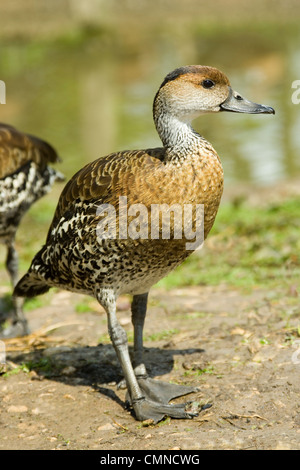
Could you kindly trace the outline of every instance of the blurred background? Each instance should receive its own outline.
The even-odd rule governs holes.
[[[257,116],[228,113],[203,116],[194,122],[195,129],[211,142],[221,157],[225,172],[225,192],[236,186],[249,184],[255,187],[273,187],[280,181],[300,177],[300,105],[292,104],[292,82],[300,78],[300,4],[298,0],[216,0],[209,2],[202,0],[76,0],[11,0],[7,2],[0,0],[0,79],[6,83],[6,104],[0,105],[0,120],[48,140],[58,151],[63,161],[57,166],[68,178],[86,163],[108,153],[120,150],[151,147],[161,145],[152,121],[152,100],[165,75],[175,67],[191,64],[215,65],[227,74],[234,89],[248,99],[275,107],[276,116],[262,115]],[[40,246],[50,222],[62,187],[58,185],[53,192],[34,206],[24,222],[27,233],[18,235],[19,243],[26,252],[26,244],[30,244],[30,253],[24,257],[27,265],[32,255]]]

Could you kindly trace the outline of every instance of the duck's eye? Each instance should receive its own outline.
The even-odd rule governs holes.
[[[201,84],[204,88],[208,89],[213,87],[215,84],[215,82],[209,79],[206,79],[202,81]]]

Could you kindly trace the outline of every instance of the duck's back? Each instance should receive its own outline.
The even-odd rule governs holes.
[[[23,215],[34,202],[45,194],[49,192],[55,180],[64,180],[63,175],[49,166],[49,163],[53,163],[59,160],[58,155],[54,148],[46,142],[36,137],[21,132],[9,125],[0,123],[0,239],[3,241],[8,240],[13,237],[20,221]]]
[[[0,123],[0,179],[2,179],[13,174],[30,161],[33,161],[38,166],[40,170],[44,169],[48,163],[56,163],[59,159],[57,152],[50,144],[39,138],[19,131],[11,125]]]

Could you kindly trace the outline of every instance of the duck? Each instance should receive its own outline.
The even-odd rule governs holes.
[[[4,244],[7,250],[6,267],[13,288],[15,287],[19,278],[19,264],[18,255],[15,245],[15,237],[22,218],[32,205],[36,201],[49,192],[56,181],[63,181],[65,178],[63,174],[48,165],[60,161],[57,151],[47,142],[35,136],[23,132],[8,124],[0,123],[0,243]],[[9,338],[17,336],[23,336],[29,333],[28,324],[23,311],[23,300],[13,296],[13,309],[10,325],[2,330],[0,334],[0,338]]]
[[[186,403],[170,403],[174,398],[187,395],[200,390],[194,386],[172,384],[150,377],[143,359],[143,331],[149,291],[152,286],[183,262],[206,238],[213,225],[221,199],[223,188],[223,170],[219,156],[210,143],[192,128],[192,120],[205,113],[229,112],[257,114],[274,114],[274,108],[249,101],[233,90],[226,75],[215,67],[200,65],[190,65],[177,68],[166,75],[155,96],[153,104],[153,117],[155,126],[162,143],[162,147],[139,150],[128,150],[112,153],[87,164],[69,180],[61,194],[45,243],[34,258],[28,271],[15,287],[14,296],[30,297],[46,293],[52,286],[93,296],[106,311],[109,335],[122,369],[127,389],[127,396],[133,416],[137,421],[150,420],[155,423],[167,416],[180,419],[192,419],[198,412],[188,407]],[[116,301],[120,294],[132,295],[131,314],[134,336],[132,360],[129,354],[127,335],[117,318]],[[166,224],[160,219],[152,224],[152,208],[168,208],[169,230],[164,232]],[[185,221],[176,214],[187,207],[189,211]],[[190,228],[188,232],[183,231],[185,222]],[[190,235],[202,233],[197,240]],[[197,206],[203,209],[198,217]]]

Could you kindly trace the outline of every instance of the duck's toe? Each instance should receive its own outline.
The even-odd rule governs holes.
[[[168,404],[170,400],[178,397],[183,396],[199,391],[199,387],[181,385],[175,384],[153,379],[149,377],[138,378],[138,383],[145,397],[156,402],[164,404]]]
[[[191,419],[196,416],[198,416],[198,412],[191,411],[187,411],[186,408],[190,403],[178,404],[164,404],[155,402],[146,398],[143,398],[133,403],[133,408],[135,415],[136,419],[140,421],[151,420],[155,424],[162,420],[164,417],[168,416],[172,418],[183,419]]]

